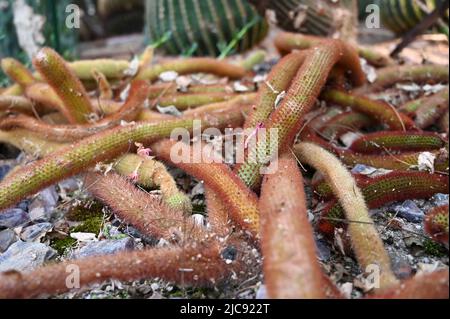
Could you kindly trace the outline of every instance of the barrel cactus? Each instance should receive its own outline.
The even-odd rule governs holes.
[[[360,7],[360,17],[362,17],[366,14],[365,9],[367,5],[374,4],[379,6],[380,10],[381,20],[384,26],[397,34],[402,34],[408,31],[418,24],[426,15],[430,13],[444,1],[449,1],[447,0],[417,0],[413,1],[409,0],[364,0],[359,3]],[[448,10],[444,17],[437,22],[437,27],[440,31],[448,34]]]
[[[240,52],[250,48],[264,38],[268,30],[268,26],[265,20],[247,0],[146,0],[146,8],[147,32],[151,43],[159,43],[161,48],[170,54],[201,55],[208,55],[215,56],[233,51]]]

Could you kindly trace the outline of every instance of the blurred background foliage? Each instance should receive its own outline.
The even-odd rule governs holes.
[[[69,61],[78,57],[77,46],[80,42],[99,40],[119,35],[138,33],[144,34],[144,44],[159,43],[166,53],[186,55],[204,55],[223,56],[248,49],[263,39],[267,30],[267,24],[264,19],[267,9],[272,10],[275,20],[271,22],[286,30],[325,36],[333,36],[336,32],[347,39],[355,37],[351,30],[356,33],[358,10],[360,22],[365,20],[367,4],[376,4],[380,7],[381,25],[400,36],[417,24],[440,3],[446,0],[245,0],[73,0],[20,0],[26,2],[35,13],[45,18],[45,22],[42,32],[45,39],[44,45],[53,47]],[[0,57],[11,56],[29,65],[29,59],[19,44],[14,23],[13,3],[18,0],[0,0]],[[81,29],[70,29],[66,27],[65,22],[68,15],[65,8],[73,2],[81,8]],[[448,9],[446,14],[433,29],[448,35]],[[0,72],[0,86],[7,84],[7,78]],[[346,19],[350,21],[348,28],[343,24]],[[342,14],[342,10],[348,10],[350,15]]]

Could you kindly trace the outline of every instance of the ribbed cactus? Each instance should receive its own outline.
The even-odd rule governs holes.
[[[374,4],[378,5],[380,9],[381,19],[384,26],[397,34],[401,34],[410,30],[421,21],[424,17],[435,9],[441,3],[448,0],[417,0],[413,1],[409,0],[366,0],[362,1],[359,1],[360,10],[360,16],[364,16],[366,14],[365,10],[367,5]],[[445,21],[441,19],[438,23],[438,27],[442,32],[446,28],[448,33],[448,10],[445,17]]]
[[[267,32],[267,23],[246,0],[146,0],[146,14],[148,33],[151,42],[157,42],[166,37],[167,41],[161,43],[161,48],[171,54],[179,54],[208,55],[215,56],[221,54],[233,40],[238,40],[234,49],[238,51],[244,51],[263,39]]]
[[[337,32],[342,36],[342,31],[349,23],[352,24],[352,0],[331,1],[325,0],[269,0],[265,2],[258,0],[253,0],[252,2],[257,5],[262,9],[270,9],[275,12],[277,24],[284,30],[293,31],[309,34],[324,36],[329,36]]]

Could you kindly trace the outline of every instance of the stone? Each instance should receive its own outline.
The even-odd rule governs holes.
[[[106,240],[95,242],[91,242],[87,244],[81,248],[76,250],[72,253],[71,258],[76,259],[85,257],[94,256],[108,255],[116,253],[123,251],[133,250],[135,246],[133,238],[126,237],[128,238],[124,238],[116,240]]]
[[[56,256],[57,252],[43,243],[37,243],[18,241],[10,246],[7,251],[0,255],[0,272],[3,272],[11,270],[22,272],[29,272],[39,267]]]
[[[254,298],[259,299],[265,299],[269,298],[267,296],[267,290],[265,285],[260,285],[256,293],[256,297]]]
[[[12,228],[24,225],[31,221],[27,213],[23,210],[19,208],[14,208],[5,211],[0,214],[0,228]]]
[[[424,216],[424,212],[418,207],[414,201],[410,200],[406,200],[400,205],[398,205],[394,208],[399,217],[401,217],[412,223],[421,223],[423,220]]]
[[[54,186],[51,186],[41,191],[31,202],[29,206],[29,211],[30,219],[35,222],[46,222],[50,220],[53,212],[57,204],[58,199],[58,195]]]
[[[16,240],[17,242],[17,237],[14,231],[9,229],[5,229],[7,230],[0,231],[0,253],[2,253],[6,251]]]

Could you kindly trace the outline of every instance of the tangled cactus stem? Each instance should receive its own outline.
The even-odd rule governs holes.
[[[211,240],[206,240],[181,247],[152,248],[140,251],[125,252],[116,254],[69,261],[43,267],[28,273],[11,272],[7,273],[0,273],[0,298],[30,298],[45,294],[53,294],[65,292],[71,290],[66,283],[67,275],[67,270],[74,266],[78,267],[80,275],[80,284],[84,286],[94,283],[100,283],[109,279],[128,281],[157,277],[167,281],[180,282],[200,287],[213,285],[211,279],[215,278],[216,283],[228,281],[232,274],[242,270],[242,263],[238,260],[227,264],[220,254],[226,247]]]
[[[28,99],[24,97],[20,96],[0,95],[0,110],[1,112],[12,113],[22,113],[30,115],[34,112],[32,110],[33,108],[33,103]]]
[[[63,148],[48,157],[21,168],[17,173],[0,183],[0,209],[6,208],[16,203],[26,196],[31,195],[43,188],[53,183],[81,172],[101,161],[110,160],[126,152],[136,143],[149,143],[165,137],[169,137],[174,129],[181,127],[191,132],[196,122],[192,120],[181,119],[155,123],[134,123],[106,130]],[[207,113],[198,119],[203,127],[225,127],[231,123],[242,122],[242,114],[227,113],[223,114],[217,112],[212,115]]]
[[[341,163],[335,156],[324,149],[314,144],[308,143],[300,143],[295,146],[295,152],[301,162],[312,166],[322,173],[332,188],[335,195],[339,200],[344,209],[345,215],[347,219],[353,221],[348,227],[348,231],[356,257],[362,269],[366,269],[368,265],[377,265],[381,268],[380,288],[388,287],[398,282],[392,271],[389,257],[383,246],[382,242],[370,216],[362,194],[351,174]]]
[[[439,206],[434,208],[429,212],[427,214],[424,221],[425,231],[430,237],[434,240],[443,244],[448,248],[449,244],[449,205]]]
[[[449,299],[449,269],[442,269],[444,270],[439,270],[429,273],[424,273],[418,274],[411,278],[402,282],[397,285],[383,291],[377,293],[369,298],[386,299]]]
[[[307,140],[320,146],[337,155],[341,160],[345,164],[352,167],[358,164],[362,164],[378,168],[406,171],[418,169],[419,156],[420,156],[422,152],[407,152],[396,154],[392,154],[390,153],[381,155],[377,154],[365,154],[354,152],[350,150],[337,147],[326,141],[320,137],[314,132],[307,127],[302,130],[301,135],[302,140]],[[437,158],[434,162],[434,171],[444,173],[448,172],[448,157],[439,150],[429,152]]]
[[[207,185],[205,185],[205,198],[207,205],[208,221],[210,224],[211,232],[215,234],[220,238],[226,238],[231,232],[231,227],[229,214],[227,206],[223,203],[222,196]]]
[[[352,54],[346,55],[345,47],[339,42],[326,42],[308,52],[306,59],[300,68],[287,92],[286,96],[278,107],[263,124],[269,133],[271,129],[275,129],[278,135],[277,139],[268,143],[259,143],[249,151],[250,155],[243,164],[237,166],[236,170],[239,176],[249,187],[254,188],[260,183],[260,170],[264,164],[261,160],[257,161],[253,159],[262,159],[273,156],[275,151],[283,152],[292,142],[295,136],[299,131],[302,125],[302,118],[313,106],[322,88],[325,83],[332,68],[339,61],[344,60],[347,65],[353,56]],[[356,61],[352,61],[354,69],[360,67],[358,58]]]
[[[391,66],[378,70],[376,80],[369,85],[360,88],[354,93],[363,93],[376,92],[400,82],[404,82],[406,81],[418,83],[437,83],[441,82],[448,83],[449,77],[449,73],[448,66],[444,65],[430,64],[426,64],[422,65],[413,65]]]
[[[374,123],[373,119],[369,116],[365,114],[353,111],[349,111],[338,114],[323,124],[319,130],[321,136],[329,140],[335,140],[347,132],[356,131],[364,127],[368,127]]]
[[[173,105],[179,110],[185,110],[190,108],[194,108],[200,106],[215,103],[226,101],[232,99],[237,96],[235,94],[225,93],[219,93],[200,93],[184,94],[165,95],[162,97],[158,98],[151,102],[151,105],[158,105],[164,107]]]
[[[151,158],[142,158],[141,156],[134,154],[125,154],[116,160],[113,166],[116,172],[123,176],[129,176],[134,173],[137,173],[137,183],[148,188],[158,187],[162,193],[164,203],[170,208],[186,213],[190,213],[192,210],[192,206],[189,197],[179,190],[172,176],[163,164]]]
[[[295,52],[290,54],[289,54],[280,60],[272,69],[259,91],[255,102],[256,108],[247,119],[244,128],[254,128],[258,125],[256,124],[265,122],[275,108],[277,97],[288,90],[289,86],[301,65],[306,57],[304,53]]]
[[[53,50],[49,48],[42,48],[36,55],[33,60],[33,63],[36,69],[50,85],[60,98],[70,117],[71,123],[88,123],[89,114],[94,113],[94,109],[84,88],[80,81],[67,65],[63,59]]]
[[[218,84],[210,84],[202,85],[192,84],[183,89],[182,93],[187,93],[191,94],[196,93],[228,93],[232,92],[232,88],[229,86]],[[155,99],[175,94],[180,93],[180,89],[176,83],[160,83],[151,85],[149,93],[149,99]]]
[[[286,152],[278,160],[278,171],[274,174],[266,175],[262,184],[261,195],[259,206],[261,218],[261,246],[264,257],[263,265],[268,297],[273,298],[296,298],[300,299],[311,298],[326,298],[332,296],[337,289],[330,286],[326,280],[317,260],[314,236],[308,217],[302,176],[298,169],[296,160],[292,154]]]
[[[94,60],[81,60],[68,63],[68,66],[80,80],[86,81],[95,79],[94,75],[92,72],[93,69],[102,74],[108,79],[121,79],[126,77],[126,72],[130,67],[130,62],[124,60],[102,59],[96,59]]]
[[[228,77],[234,79],[240,78],[244,76],[246,72],[245,68],[241,66],[231,64],[225,61],[221,61],[211,58],[187,58],[189,59],[170,61],[155,65],[142,71],[136,79],[143,79],[151,81],[155,81],[161,73],[168,71],[174,71],[181,75],[196,73],[209,73],[224,77]]]
[[[49,141],[46,139],[38,137],[35,133],[27,130],[21,129],[16,129],[9,131],[4,131],[0,130],[0,142],[6,143],[10,144],[23,151],[27,154],[33,157],[38,158],[45,156],[54,152],[64,146],[64,144]]]
[[[423,99],[422,104],[415,113],[415,122],[418,128],[427,128],[432,125],[436,123],[445,112],[448,111],[449,99],[449,86],[437,93],[432,96]]]
[[[322,98],[328,102],[335,103],[344,107],[350,107],[352,110],[363,113],[371,117],[378,122],[387,125],[390,130],[402,130],[414,128],[415,124],[407,115],[398,112],[391,106],[385,102],[373,100],[360,95],[353,94],[338,90],[327,90],[322,94]]]
[[[48,124],[42,121],[29,116],[21,115],[0,120],[0,129],[25,128],[35,132],[41,136],[47,138],[52,141],[61,142],[72,142],[92,135],[103,130],[116,126],[122,121],[132,121],[140,113],[148,94],[148,86],[144,81],[138,80],[132,82],[129,95],[123,106],[116,112],[93,124],[63,125],[54,125]]]
[[[1,60],[1,67],[5,74],[7,74],[10,79],[19,84],[22,89],[31,84],[35,82],[36,80],[30,71],[20,62],[15,59],[11,58],[5,58]]]
[[[110,84],[108,80],[104,74],[95,69],[91,72],[97,84],[99,92],[99,98],[102,99],[107,99],[109,100],[113,98],[113,92]]]
[[[230,210],[230,217],[235,224],[239,225],[241,229],[248,231],[256,239],[259,235],[259,214],[257,204],[258,202],[256,194],[249,190],[245,185],[231,170],[227,165],[214,160],[214,157],[206,155],[212,151],[205,148],[208,146],[197,145],[204,157],[208,156],[207,160],[194,158],[194,150],[190,146],[183,143],[170,140],[162,140],[152,145],[152,149],[158,157],[182,169],[199,180],[203,181],[207,185],[215,192],[220,195],[223,201]],[[179,158],[174,161],[174,155]]]
[[[399,171],[372,178],[363,178],[361,175],[356,178],[358,185],[361,187],[364,198],[369,208],[374,209],[380,207],[385,204],[395,201],[400,201],[408,199],[416,199],[429,198],[436,193],[448,193],[448,177],[446,176],[421,172],[397,172]],[[319,226],[320,230],[327,234],[332,234],[335,226],[343,224],[339,221],[345,217],[342,206],[336,201],[331,201],[322,212],[322,217]],[[329,198],[330,192],[329,187],[323,185],[319,187],[320,189],[319,194],[325,198]]]
[[[282,32],[275,37],[275,45],[280,52],[283,53],[291,52],[293,50],[297,49],[301,50],[310,48],[328,40],[326,38],[296,33]],[[386,66],[392,64],[392,60],[388,57],[382,54],[372,50],[368,48],[356,48],[357,52],[359,56],[367,60],[371,64],[375,66]],[[351,48],[347,43],[348,48],[354,50],[356,49]]]
[[[364,153],[368,153],[388,151],[422,151],[439,149],[443,147],[445,143],[443,139],[436,133],[432,132],[416,132],[394,131],[382,131],[363,135],[357,139],[350,145],[349,149],[356,152]]]

